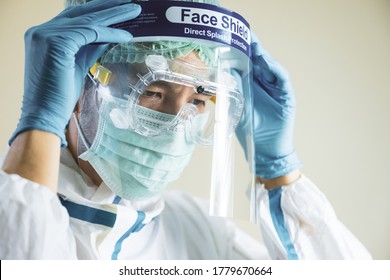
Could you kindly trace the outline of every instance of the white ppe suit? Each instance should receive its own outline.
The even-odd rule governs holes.
[[[166,191],[161,197],[138,203],[123,200],[116,196],[104,183],[98,188],[86,183],[68,149],[63,149],[61,159],[58,195],[53,193],[47,188],[18,176],[0,171],[0,259],[270,259],[370,259],[370,255],[362,245],[337,218],[329,202],[310,180],[303,176],[296,183],[271,191],[261,190],[259,199],[262,235],[267,249],[259,242],[250,237],[234,226],[232,222],[225,218],[211,217],[207,214],[208,207],[204,202],[177,191]]]

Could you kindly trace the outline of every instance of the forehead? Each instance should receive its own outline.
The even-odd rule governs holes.
[[[197,51],[192,51],[186,55],[172,60],[173,69],[171,70],[177,70],[179,73],[182,68],[189,68],[196,69],[199,71],[206,71],[209,69],[208,68],[204,62],[203,62],[199,56],[199,52]]]
[[[188,54],[180,57],[173,60],[167,60],[168,69],[166,71],[176,74],[183,75],[196,79],[209,81],[213,81],[215,78],[215,71],[209,67],[203,62],[199,56],[197,51],[193,51]],[[149,67],[144,60],[142,62],[126,63],[127,62],[114,63],[106,64],[106,67],[111,70],[113,74],[112,81],[113,83],[117,83],[121,81],[126,81],[132,84],[136,84],[142,77],[151,72],[155,71]]]

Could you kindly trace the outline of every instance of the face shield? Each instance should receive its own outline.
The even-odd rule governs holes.
[[[79,157],[90,162],[105,183],[117,194],[125,199],[140,200],[159,194],[167,184],[177,179],[190,161],[196,146],[205,146],[212,150],[210,204],[210,214],[254,220],[255,206],[252,202],[255,190],[252,131],[251,67],[249,57],[250,29],[245,20],[235,13],[213,5],[176,1],[150,1],[138,3],[142,6],[142,13],[137,19],[119,24],[114,27],[128,30],[135,38],[129,43],[110,46],[106,52],[93,67],[88,75],[77,120],[79,127]],[[245,130],[247,137],[244,151],[237,152],[237,140],[234,132],[238,125]]]

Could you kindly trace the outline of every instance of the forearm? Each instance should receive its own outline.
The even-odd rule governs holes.
[[[286,186],[291,184],[298,180],[301,176],[301,174],[300,170],[295,170],[290,173],[283,176],[278,177],[270,179],[263,179],[259,177],[257,177],[258,182],[259,182],[264,185],[265,189],[269,190],[280,187],[281,186]]]
[[[2,169],[7,173],[12,174],[16,174],[26,179],[48,187],[55,193],[57,189],[57,185],[59,168],[60,146],[61,148],[60,138],[54,134],[38,130],[30,130],[22,133],[17,136],[13,142],[3,164]]]

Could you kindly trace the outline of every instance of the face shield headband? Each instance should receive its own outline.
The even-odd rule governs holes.
[[[96,104],[95,114],[79,114],[79,129],[83,139],[79,155],[87,150],[99,153],[105,127],[110,126],[110,133],[121,135],[121,141],[126,138],[126,131],[134,133],[132,137],[148,143],[167,135],[184,135],[186,145],[200,144],[212,147],[210,207],[210,214],[254,220],[255,206],[252,198],[255,188],[252,119],[252,111],[250,49],[250,33],[248,23],[238,14],[216,6],[198,3],[175,1],[147,1],[137,3],[142,6],[142,14],[134,20],[118,24],[113,27],[129,30],[135,38],[129,43],[111,46],[90,71],[87,91],[91,93],[86,106],[90,112],[92,103]],[[134,198],[126,189],[126,182],[115,180],[115,187],[110,187],[108,175],[113,174],[124,177],[122,172],[116,172],[123,164],[123,158],[132,158],[118,151],[121,156],[121,162],[116,162],[109,172],[96,170],[111,189],[125,198]],[[247,132],[247,140],[245,151],[239,145],[234,133],[238,125]],[[179,178],[161,172],[165,178],[164,184]],[[99,130],[91,132],[90,123],[96,123],[99,118],[99,124],[93,125]],[[155,186],[152,193],[157,194],[163,188]],[[112,161],[113,156],[105,155],[104,161]],[[153,166],[160,164],[156,161],[148,167],[153,171]],[[82,159],[93,161],[90,154]],[[159,176],[155,176],[152,183],[157,184]],[[160,144],[154,143],[162,148],[158,152],[166,153]],[[131,142],[134,147],[138,142]]]

